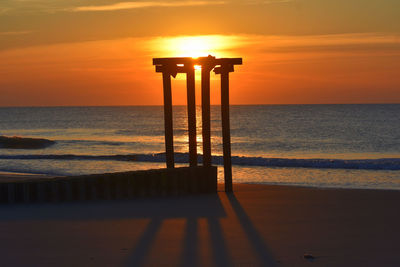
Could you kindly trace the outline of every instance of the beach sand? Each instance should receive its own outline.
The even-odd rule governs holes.
[[[34,179],[54,178],[55,176],[48,175],[44,174],[38,174],[26,173],[8,172],[4,172],[0,171],[0,182],[5,182],[22,181]]]
[[[148,198],[123,201],[103,201],[95,202],[0,205],[0,266],[400,266],[400,211],[400,191],[322,189],[279,186],[234,184],[234,194],[220,192],[216,195],[206,195],[182,197]],[[305,259],[303,254],[311,254],[315,259]]]

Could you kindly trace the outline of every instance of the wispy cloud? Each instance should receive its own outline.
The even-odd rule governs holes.
[[[72,11],[78,12],[91,11],[111,11],[129,9],[134,9],[154,7],[176,7],[195,6],[216,5],[220,5],[225,4],[225,1],[175,1],[167,2],[145,1],[140,1],[136,2],[121,2],[113,4],[107,5],[88,6],[84,6],[76,7],[69,10]]]
[[[261,1],[264,3],[284,3],[289,2],[293,2],[296,0],[267,0],[265,1]]]
[[[267,4],[282,3],[294,2],[296,0],[265,0],[263,1],[258,1],[261,3]]]
[[[17,35],[22,35],[32,33],[32,31],[9,31],[1,32],[0,30],[0,36],[4,36]]]
[[[274,4],[287,3],[294,2],[297,0],[248,0],[250,1],[246,1],[245,4],[250,5],[255,5],[270,4]]]

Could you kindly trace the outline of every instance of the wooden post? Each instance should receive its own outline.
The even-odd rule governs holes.
[[[204,64],[202,67],[201,77],[202,93],[202,128],[203,150],[203,166],[211,166],[211,156],[210,123],[210,70],[208,64]]]
[[[171,79],[169,71],[164,69],[163,74],[163,81],[164,103],[164,114],[165,132],[165,136],[166,158],[166,162],[167,168],[174,168],[174,157],[173,134],[173,128],[172,105],[172,100],[171,83]]]
[[[222,126],[223,148],[224,170],[225,192],[233,192],[232,183],[232,175],[231,152],[230,126],[229,105],[229,70],[225,70],[222,67],[221,74],[221,116]]]
[[[192,58],[188,57],[164,58],[154,58],[153,63],[156,67],[156,72],[163,72],[164,94],[165,137],[166,145],[167,168],[173,168],[174,164],[173,151],[172,106],[171,87],[171,74],[174,78],[177,73],[186,73],[187,77],[188,128],[189,130],[189,158],[190,166],[197,166],[196,129],[195,85],[194,65],[201,65],[201,76],[202,120],[203,156],[203,166],[207,167],[211,166],[212,161],[211,150],[211,129],[210,106],[210,72],[213,68],[216,74],[221,74],[221,109],[224,163],[225,187],[225,192],[232,192],[232,173],[230,135],[229,106],[229,73],[234,71],[234,65],[242,65],[242,58],[216,58],[210,55],[208,57]]]
[[[16,196],[15,183],[11,183],[13,182],[9,183],[8,184],[8,203],[14,203],[16,198]]]
[[[196,113],[195,90],[195,73],[194,66],[190,66],[192,67],[187,71],[187,101],[188,123],[189,146],[189,162],[191,167],[197,166],[197,142],[196,137],[197,139],[196,132]]]

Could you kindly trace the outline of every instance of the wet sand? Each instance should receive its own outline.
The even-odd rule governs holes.
[[[0,171],[0,182],[6,182],[21,181],[34,179],[53,178],[57,176],[54,176],[43,174],[22,173],[12,172],[4,172]]]
[[[323,189],[277,186],[234,184],[235,194],[202,195],[185,197],[151,198],[122,201],[101,201],[97,202],[0,205],[0,266],[7,266],[400,266],[400,211],[400,191]],[[311,254],[315,259],[305,259],[303,254]]]

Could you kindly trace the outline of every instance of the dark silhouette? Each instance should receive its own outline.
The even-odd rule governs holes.
[[[15,137],[0,136],[0,148],[11,149],[40,149],[48,147],[56,143],[54,141],[46,139],[34,138]]]
[[[216,193],[217,189],[217,169],[214,165],[207,167],[190,167],[172,168],[138,171],[109,173],[77,176],[44,178],[45,179],[27,179],[11,181],[0,181],[0,203],[29,203],[52,202],[86,201],[95,200],[108,200],[129,199],[148,196],[170,196],[194,194]]]
[[[37,221],[50,224],[60,222],[67,221],[73,224],[90,221],[103,222],[107,223],[115,221],[150,219],[143,230],[137,230],[140,234],[136,240],[132,240],[132,245],[122,249],[128,254],[123,263],[124,266],[146,266],[150,258],[157,255],[152,254],[152,250],[161,233],[160,232],[164,224],[170,220],[179,219],[185,219],[185,226],[181,246],[177,235],[173,243],[164,244],[181,247],[179,261],[179,266],[203,266],[200,256],[200,229],[199,220],[206,220],[206,230],[210,237],[208,245],[211,253],[211,261],[217,266],[234,266],[233,254],[228,245],[230,240],[224,233],[221,219],[236,217],[254,254],[258,256],[258,259],[252,259],[261,266],[276,266],[275,262],[268,249],[246,212],[234,195],[221,193],[198,196],[188,196],[184,202],[181,197],[160,197],[115,201],[111,202],[105,201],[66,203],[30,205],[0,205],[1,216],[0,223],[12,222],[17,223]]]
[[[224,166],[225,192],[233,192],[232,183],[231,148],[230,137],[229,106],[229,73],[234,71],[234,65],[238,65],[242,64],[242,58],[216,58],[212,56],[207,57],[193,58],[188,57],[176,58],[153,58],[153,65],[156,65],[156,72],[161,72],[163,76],[164,108],[165,130],[166,162],[167,168],[174,168],[173,126],[172,109],[171,76],[176,77],[177,73],[186,73],[187,77],[187,94],[188,116],[189,150],[190,166],[197,166],[196,122],[195,99],[195,89],[194,66],[197,65],[201,66],[201,75],[202,117],[203,157],[203,166],[211,166],[211,141],[210,118],[210,71],[214,69],[215,74],[221,74],[221,111],[223,144]]]

